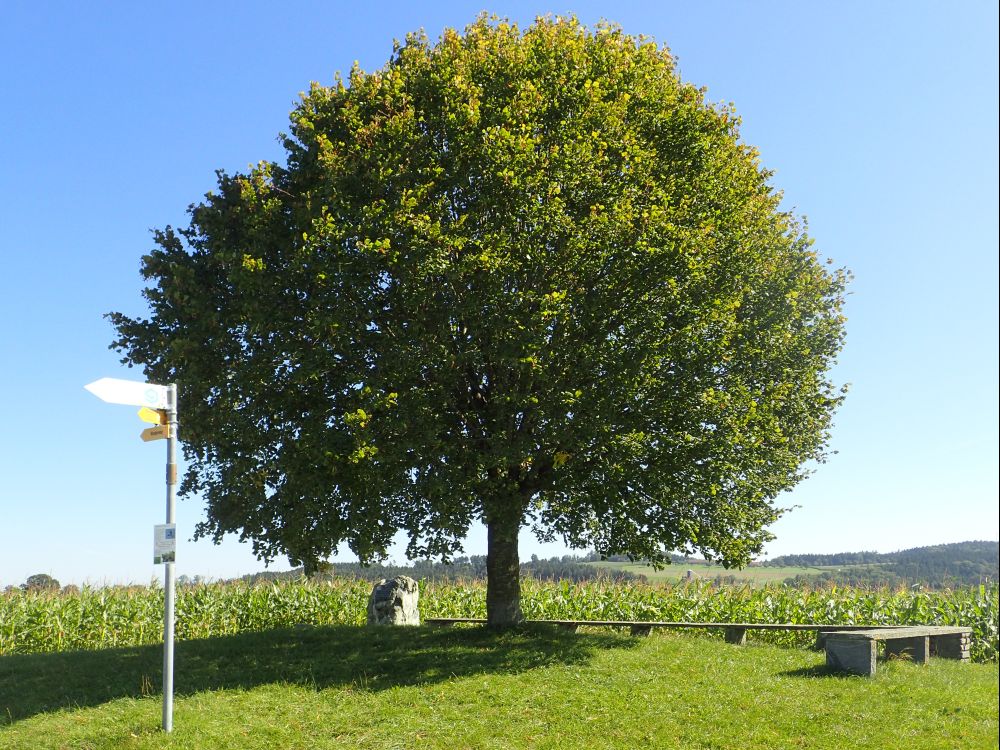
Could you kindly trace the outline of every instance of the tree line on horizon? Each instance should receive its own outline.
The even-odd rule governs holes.
[[[819,567],[843,565],[846,570],[802,574],[786,579],[785,583],[794,586],[816,586],[818,582],[861,587],[897,587],[919,585],[936,589],[998,580],[998,542],[973,541],[959,543],[916,548],[890,553],[863,552],[789,555],[780,556],[761,565],[769,567]],[[322,564],[312,578],[318,580],[340,577],[375,581],[402,575],[433,581],[477,580],[486,578],[486,555],[457,556],[448,563],[420,559],[407,565],[365,565],[355,562]],[[617,555],[603,557],[594,550],[582,555],[563,555],[543,559],[535,555],[520,565],[521,576],[544,580],[568,580],[576,582],[603,579],[619,582],[647,582],[646,576],[630,571],[590,565],[599,561],[616,563],[645,562]],[[239,580],[249,583],[302,577],[305,571],[300,567],[290,571],[257,573],[244,576]],[[705,560],[679,555],[669,555],[672,564],[706,563]],[[740,584],[737,575],[719,575],[713,581],[719,584]]]
[[[309,577],[314,580],[328,580],[334,578],[355,578],[363,580],[376,581],[401,576],[438,582],[452,582],[466,580],[482,580],[487,578],[487,558],[483,555],[459,556],[447,563],[428,560],[418,560],[406,565],[378,564],[366,565],[357,562],[320,564],[318,570]],[[595,567],[587,564],[594,555],[578,556],[573,555],[555,556],[545,560],[533,554],[531,560],[520,563],[521,576],[550,581],[568,580],[578,582],[602,579],[617,582],[645,582],[647,577],[629,571]],[[273,572],[267,571],[243,576],[240,580],[247,583],[293,579],[305,576],[304,568],[299,567],[289,571]]]
[[[798,575],[786,581],[791,584],[823,582],[854,586],[889,586],[920,585],[932,588],[942,588],[960,585],[974,585],[1000,579],[1000,544],[996,541],[968,541],[957,543],[913,548],[889,553],[879,553],[871,551],[828,554],[804,554],[779,556],[762,565],[778,567],[816,567],[845,566],[841,570],[824,571],[818,575]]]
[[[429,560],[416,560],[404,565],[382,564],[365,565],[357,562],[339,563],[322,563],[310,577],[318,581],[335,577],[350,577],[374,581],[402,575],[434,581],[478,580],[487,578],[487,557],[483,555],[456,556],[447,563]],[[565,580],[578,582],[602,579],[617,582],[648,582],[647,576],[633,571],[604,567],[596,567],[589,564],[596,562],[627,563],[649,563],[642,560],[631,560],[625,555],[603,556],[592,550],[582,555],[567,554],[543,559],[533,553],[529,560],[520,563],[521,576],[547,581]],[[273,572],[266,571],[242,576],[239,580],[250,583],[262,581],[291,579],[306,576],[305,568],[299,567],[289,571]],[[674,554],[669,554],[670,564],[705,563],[703,559]]]
[[[958,543],[913,548],[890,553],[879,553],[873,551],[784,555],[759,564],[765,567],[814,567],[845,566],[840,570],[827,570],[790,577],[783,582],[793,587],[832,584],[841,586],[898,588],[918,585],[933,589],[981,584],[1000,580],[1000,543],[993,541],[970,541]],[[456,556],[448,563],[419,559],[406,565],[346,563],[322,563],[310,577],[314,580],[327,580],[338,577],[375,581],[403,575],[425,580],[445,582],[486,579],[486,555]],[[546,559],[535,555],[520,564],[521,576],[547,581],[565,580],[578,582],[602,579],[617,582],[648,582],[647,576],[631,571],[590,565],[595,562],[627,563],[648,561],[632,560],[622,555],[602,556],[594,550],[581,555],[554,556]],[[58,580],[46,574],[34,574],[19,586],[6,586],[4,593],[16,591],[35,592],[45,591],[69,593],[79,589],[75,585],[61,586]],[[304,568],[299,567],[288,571],[262,571],[234,579],[248,584],[305,578]],[[703,559],[673,554],[668,556],[672,565],[705,564]],[[737,585],[742,582],[736,574],[722,574],[710,580],[717,585]],[[180,586],[205,584],[211,582],[200,575],[178,577]]]

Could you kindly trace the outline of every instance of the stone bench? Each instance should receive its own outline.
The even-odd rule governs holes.
[[[895,628],[882,628],[843,630],[827,633],[825,639],[826,661],[829,668],[872,677],[876,671],[878,643],[884,642],[886,658],[900,657],[907,658],[918,664],[926,664],[932,652],[939,657],[968,661],[971,632],[971,628],[938,626],[902,626]]]

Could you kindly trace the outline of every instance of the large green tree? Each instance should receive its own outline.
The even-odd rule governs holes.
[[[188,469],[181,492],[202,495],[208,507],[199,535],[240,534],[264,558],[284,555],[311,568],[345,541],[362,560],[379,559],[399,529],[409,532],[411,556],[449,557],[477,518],[488,530],[488,618],[493,625],[519,621],[518,532],[527,524],[539,538],[664,561],[669,550],[699,551],[733,566],[746,563],[771,536],[765,528],[781,514],[774,499],[802,478],[804,462],[822,459],[832,413],[842,396],[825,375],[842,342],[844,274],[823,267],[799,223],[782,208],[754,149],[739,141],[737,117],[679,79],[668,50],[607,25],[590,31],[573,19],[541,19],[525,30],[484,16],[461,33],[447,30],[435,45],[419,34],[408,36],[383,69],[312,87],[292,114],[286,164],[262,163],[245,174],[219,174],[218,189],[192,208],[189,227],[156,232],[156,248],[142,260],[151,314],[147,320],[111,314],[125,362],[144,366],[148,378],[179,383]]]

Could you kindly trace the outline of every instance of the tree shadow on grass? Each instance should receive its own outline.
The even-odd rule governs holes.
[[[835,669],[825,664],[821,664],[777,673],[780,675],[778,676],[808,678],[820,678],[829,679],[833,678],[854,679],[858,675],[853,675],[847,672]]]
[[[432,683],[481,673],[514,674],[551,665],[585,663],[596,651],[611,648],[635,648],[637,640],[619,633],[573,633],[550,627],[526,627],[498,634],[484,628],[380,627],[331,626],[285,629],[179,642],[175,646],[175,695],[182,696],[208,690],[247,689],[270,683],[292,683],[319,689],[350,686],[356,689],[378,691],[394,687]],[[160,645],[91,651],[0,656],[0,726],[63,708],[96,706],[117,698],[153,696],[161,693],[163,649]]]
[[[779,673],[783,676],[794,677],[831,679],[836,678],[848,680],[869,679],[869,676],[852,673],[845,670],[834,668],[825,663],[787,671]],[[892,669],[894,665],[906,665],[915,666],[912,659],[907,656],[895,656],[889,657],[879,656],[877,662],[878,670]]]

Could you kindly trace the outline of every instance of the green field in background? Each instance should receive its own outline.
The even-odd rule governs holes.
[[[611,570],[622,570],[633,574],[645,576],[650,582],[676,582],[686,578],[688,569],[693,571],[694,578],[702,580],[713,580],[719,576],[735,578],[737,582],[744,582],[752,584],[777,583],[798,575],[815,575],[844,568],[846,566],[816,567],[777,567],[751,566],[741,569],[727,569],[720,565],[700,563],[675,563],[657,571],[648,564],[623,562],[590,562],[585,564],[593,567]]]

